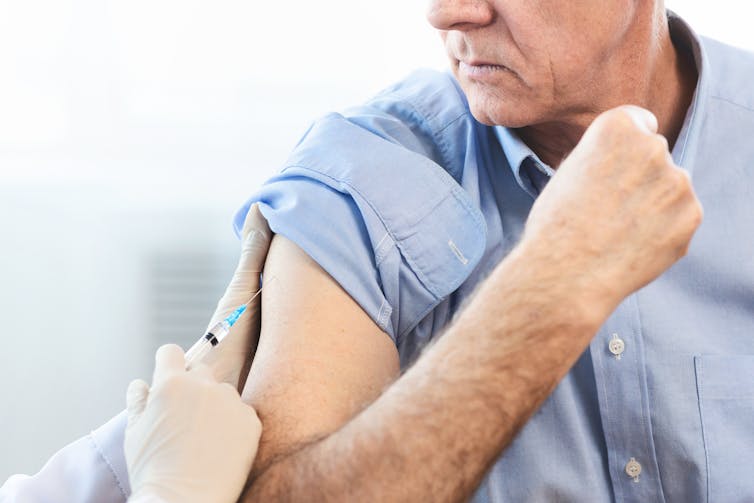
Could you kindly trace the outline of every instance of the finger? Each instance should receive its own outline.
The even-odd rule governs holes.
[[[240,401],[240,395],[236,387],[226,382],[221,382],[223,383],[219,383],[219,385],[224,391],[226,393],[230,396],[232,396],[236,398]]]
[[[193,366],[190,371],[191,375],[202,380],[216,382],[217,380],[211,367],[203,363]]]
[[[248,430],[251,438],[250,439],[253,447],[253,451],[256,452],[263,428],[262,424],[255,409],[248,405],[244,410],[248,426]]]
[[[658,127],[658,121],[655,115],[649,110],[633,105],[627,105],[622,107],[631,117],[638,127],[652,134],[657,133]]]
[[[144,381],[138,378],[130,383],[127,389],[126,396],[128,424],[133,424],[141,415],[145,409],[150,389],[148,384]]]
[[[248,212],[241,233],[242,251],[238,269],[248,272],[261,272],[271,240],[272,233],[266,220],[260,210],[258,204],[253,204]]]
[[[266,221],[259,210],[258,205],[254,204],[248,211],[242,231],[242,251],[236,268],[227,288],[219,302],[208,326],[212,325],[226,316],[240,305],[246,303],[260,287],[260,273],[263,268],[271,241],[272,234]]]
[[[242,240],[245,240],[248,235],[253,232],[259,232],[264,234],[271,235],[271,231],[266,219],[262,214],[258,203],[254,203],[248,210],[241,233]]]
[[[174,344],[167,344],[162,346],[157,350],[155,358],[156,364],[153,379],[154,386],[168,378],[169,376],[184,372],[186,366],[185,357],[182,349],[178,346]]]

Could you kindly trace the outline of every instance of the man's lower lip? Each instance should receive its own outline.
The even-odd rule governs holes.
[[[509,70],[505,67],[500,65],[469,65],[459,60],[459,72],[472,79],[484,79],[493,77],[500,73]]]

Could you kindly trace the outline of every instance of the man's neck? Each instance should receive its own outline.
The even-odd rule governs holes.
[[[643,72],[638,65],[634,66],[630,78],[625,75],[617,75],[612,83],[608,78],[604,87],[612,91],[594,103],[590,112],[577,114],[563,121],[547,122],[518,129],[518,133],[524,142],[547,164],[555,169],[576,145],[591,122],[601,113],[616,106],[627,104],[642,106],[655,113],[659,124],[659,133],[666,137],[671,149],[680,133],[696,87],[698,75],[692,52],[686,41],[672,39],[664,13],[661,21],[657,21],[656,32],[643,37],[648,41],[643,44],[633,44],[633,55],[627,55],[622,66],[638,61],[649,62]]]

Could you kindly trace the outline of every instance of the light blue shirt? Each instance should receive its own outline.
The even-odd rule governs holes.
[[[754,501],[754,481],[749,468],[754,455],[754,182],[748,172],[754,168],[754,85],[754,56],[694,35],[681,20],[671,18],[673,34],[692,49],[699,72],[696,93],[673,151],[674,161],[689,172],[706,214],[687,256],[656,281],[625,300],[600,329],[589,348],[490,471],[474,498],[478,502],[528,501],[711,502]],[[481,125],[472,118],[462,92],[449,74],[418,72],[363,106],[316,122],[298,145],[281,174],[270,181],[248,202],[259,201],[273,229],[293,240],[331,274],[397,345],[403,367],[410,364],[425,344],[439,334],[472,291],[519,240],[531,205],[553,172],[511,130]],[[123,416],[58,453],[37,476],[11,478],[0,491],[0,501],[123,502],[129,490],[122,453]],[[244,208],[236,220],[237,228],[243,222]]]
[[[699,73],[697,90],[672,154],[676,163],[691,173],[696,191],[706,210],[704,222],[694,239],[689,254],[654,283],[625,299],[600,330],[589,348],[492,469],[474,498],[478,502],[528,501],[711,502],[754,501],[754,478],[750,474],[754,453],[754,177],[754,59],[750,54],[695,36],[681,20],[672,17],[672,32],[693,50]],[[294,240],[326,270],[397,344],[403,366],[408,365],[427,342],[438,335],[477,285],[519,240],[530,208],[553,172],[510,130],[476,123],[456,83],[448,74],[418,73],[359,108],[324,118],[313,126],[281,172],[254,196],[274,230]],[[243,222],[244,210],[238,216],[237,227]]]

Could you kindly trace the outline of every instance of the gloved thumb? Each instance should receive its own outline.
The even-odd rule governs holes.
[[[245,219],[241,233],[242,253],[239,268],[247,272],[254,272],[258,273],[262,270],[272,236],[271,231],[266,220],[259,209],[258,204],[254,203],[250,208]]]
[[[140,379],[136,379],[130,383],[127,389],[126,395],[128,422],[129,425],[133,424],[142,414],[146,406],[150,390],[149,385],[144,381]]]
[[[263,268],[272,237],[272,233],[266,220],[255,202],[248,210],[241,233],[241,254],[236,269],[226,290],[219,302],[216,310],[207,328],[224,318],[239,306],[250,299],[260,286],[260,274]]]

